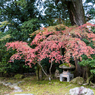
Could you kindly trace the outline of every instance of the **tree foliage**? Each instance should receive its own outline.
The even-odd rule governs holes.
[[[0,32],[0,72],[4,72],[5,74],[7,68],[8,68],[8,61],[11,56],[10,55],[12,55],[13,53],[10,53],[11,51],[8,51],[6,52],[6,47],[5,47],[5,44],[9,41],[10,37],[12,37],[8,34],[3,32]],[[9,54],[11,54],[9,55]]]
[[[6,19],[9,24],[4,25],[2,28],[2,32],[4,32],[6,28],[7,27],[8,27],[7,31],[11,36],[11,37],[10,41],[14,41],[18,40],[23,41],[27,41],[27,40],[29,37],[30,32],[32,32],[36,30],[40,27],[40,21],[41,21],[40,16],[40,14],[37,9],[35,5],[35,0],[14,0],[16,1],[12,0],[13,1],[9,0],[5,0],[1,2],[0,3],[0,16],[4,22]],[[39,22],[39,18],[40,20]]]
[[[17,73],[20,67],[21,69],[21,66],[22,66],[23,70],[21,71],[26,70],[24,68],[27,68],[27,66],[25,67],[24,62],[21,60],[17,62],[16,60],[13,64],[9,64],[8,59],[9,61],[10,55],[11,55],[16,52],[12,51],[7,51],[6,53],[6,50],[5,43],[20,40],[18,41],[23,41],[30,42],[32,40],[29,35],[31,33],[39,28],[40,26],[41,19],[40,14],[37,9],[35,5],[35,0],[1,0],[0,3],[0,31],[1,31],[0,34],[0,68],[2,72],[8,71],[12,72],[16,72],[17,70]],[[23,64],[21,65],[17,65],[19,64],[17,63]],[[28,69],[27,71],[29,71]],[[14,68],[11,68],[12,67]]]
[[[76,60],[76,58],[82,60],[82,55],[86,55],[87,57],[91,59],[92,58],[91,55],[95,53],[95,35],[92,31],[89,30],[91,27],[95,27],[95,25],[89,24],[91,23],[86,23],[86,24],[79,26],[68,27],[64,25],[61,24],[56,26],[51,26],[46,28],[42,28],[39,30],[38,30],[31,34],[31,38],[32,37],[35,35],[36,35],[31,44],[32,46],[35,45],[35,48],[33,48],[29,47],[27,43],[25,42],[18,41],[9,43],[6,43],[6,46],[9,51],[10,48],[14,49],[18,52],[11,56],[10,60],[12,63],[15,59],[19,59],[18,60],[22,58],[25,59],[26,64],[28,64],[31,68],[31,63],[35,64],[46,58],[49,58],[49,61],[52,65],[52,62],[59,62],[60,64],[60,61],[65,62],[70,66],[70,58],[74,58],[72,59]],[[83,40],[84,38],[88,40],[90,42],[92,41],[94,47],[93,48],[90,46],[86,45],[86,44]],[[64,51],[61,50],[64,49]],[[88,28],[89,26],[90,28]]]

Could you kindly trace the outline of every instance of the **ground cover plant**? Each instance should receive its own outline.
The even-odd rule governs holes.
[[[69,93],[69,90],[73,88],[82,86],[83,85],[72,84],[68,82],[64,81],[65,82],[60,82],[59,79],[54,80],[50,81],[48,80],[38,81],[36,78],[36,76],[32,76],[28,77],[21,79],[6,78],[4,80],[7,82],[13,83],[17,83],[17,82],[21,81],[23,82],[18,85],[23,91],[24,92],[15,92],[9,91],[10,94],[9,95],[19,94],[30,93],[36,95],[66,95],[64,94]],[[85,86],[83,87],[90,88],[95,94],[95,89],[89,86]],[[4,92],[6,90],[4,87]],[[0,79],[1,81],[1,77]],[[8,95],[8,92],[7,93]]]

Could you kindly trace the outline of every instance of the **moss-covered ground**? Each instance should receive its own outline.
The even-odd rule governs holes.
[[[11,92],[9,95],[19,94],[26,93],[30,93],[36,95],[64,95],[69,92],[70,89],[75,87],[79,87],[82,85],[72,84],[71,84],[65,81],[66,82],[60,82],[59,79],[54,80],[50,81],[46,80],[41,81],[37,81],[36,77],[29,77],[22,79],[20,79],[16,80],[18,79],[9,78],[5,79],[6,82],[17,83],[15,82],[21,81],[23,82],[19,84],[19,87],[24,91],[19,93],[20,92],[17,92],[15,93],[10,90],[12,89],[8,90],[10,89],[4,86],[3,85],[3,89],[0,84],[0,92],[1,93],[3,94],[0,94],[1,95],[5,95],[3,93],[8,92],[8,93]],[[91,88],[90,86],[85,86],[88,88],[92,89],[94,92],[95,94],[95,88]]]
[[[0,84],[0,95],[4,95],[11,92],[13,89],[9,89],[11,88],[5,86],[2,84]]]

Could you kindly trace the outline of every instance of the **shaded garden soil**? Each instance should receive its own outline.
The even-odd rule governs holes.
[[[46,80],[41,81],[37,81],[36,77],[34,76],[35,77],[31,76],[33,77],[27,77],[23,79],[19,79],[9,78],[4,79],[4,81],[14,83],[21,81],[23,81],[19,84],[17,85],[24,91],[22,92],[13,92],[12,91],[12,90],[7,87],[4,86],[3,88],[0,88],[0,92],[2,93],[4,93],[2,94],[0,94],[1,95],[5,95],[3,94],[5,93],[7,93],[11,92],[10,94],[9,95],[19,94],[26,93],[30,93],[36,95],[64,95],[69,92],[69,90],[75,87],[79,87],[83,85],[71,84],[70,83],[65,81],[66,82],[60,82],[59,79],[54,80],[50,81]],[[91,88],[90,86],[84,86],[91,89],[92,89],[95,94],[95,88]]]

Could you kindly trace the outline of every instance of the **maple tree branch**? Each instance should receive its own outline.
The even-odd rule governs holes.
[[[48,76],[47,74],[43,68],[40,61],[38,63],[45,75]]]
[[[60,53],[62,56],[62,48],[60,48]],[[62,58],[62,63],[64,63],[63,59]]]

